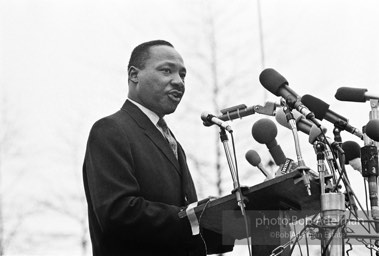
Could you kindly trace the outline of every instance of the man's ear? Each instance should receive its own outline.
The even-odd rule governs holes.
[[[129,80],[133,82],[134,83],[138,83],[138,77],[139,69],[133,66],[131,66],[128,70],[128,76]]]

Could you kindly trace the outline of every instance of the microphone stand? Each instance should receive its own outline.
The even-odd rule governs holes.
[[[379,112],[378,108],[379,100],[377,99],[371,99],[370,102],[371,107],[371,111],[369,112],[369,116],[370,120],[377,119],[379,119]]]
[[[241,209],[242,215],[245,215],[245,204],[243,198],[242,192],[238,177],[238,174],[234,165],[233,160],[229,146],[228,142],[229,140],[224,128],[220,127],[220,139],[223,145],[225,152],[227,160],[231,174],[233,182],[233,193],[235,193],[238,204]]]
[[[298,162],[298,167],[294,170],[297,170],[303,174],[302,179],[306,188],[307,192],[309,196],[311,195],[310,182],[309,173],[307,172],[311,169],[310,168],[305,166],[305,163],[302,156],[300,147],[299,138],[296,125],[296,122],[292,113],[291,110],[287,104],[284,104],[283,109],[287,119],[287,122],[290,124],[295,144],[295,148]]]
[[[333,183],[335,184],[337,183],[336,174],[336,169],[338,169],[338,166],[336,162],[334,157],[334,153],[329,146],[325,146],[325,148],[324,152],[328,165],[329,169],[329,173],[328,174],[332,176],[333,182],[330,181],[329,183],[330,185],[330,189],[333,189]],[[327,143],[327,141],[325,137],[324,143]]]
[[[317,166],[320,178],[321,198],[320,197],[321,203],[321,251],[323,256],[327,256],[344,255],[344,239],[342,231],[343,227],[342,223],[344,222],[344,210],[345,212],[344,195],[339,192],[335,193],[331,192],[326,193],[325,179],[326,169],[325,160],[325,156],[324,152],[326,148],[324,142],[317,141],[315,144],[315,148],[317,156]]]
[[[377,99],[371,99],[370,101],[371,109],[369,113],[369,120],[379,119],[379,108],[378,110],[379,100]],[[373,145],[377,147],[379,153],[379,142],[372,140],[367,136],[365,131],[366,127],[365,125],[362,130],[364,134],[363,135],[364,145]]]
[[[366,181],[368,181],[370,202],[371,204],[371,215],[374,221],[375,227],[376,232],[379,232],[379,217],[378,194],[378,181],[377,183],[378,175],[378,164],[379,142],[372,141],[366,134],[366,126],[364,126],[362,130],[363,130],[363,138],[365,146],[361,148],[361,156],[362,170],[362,174]],[[379,119],[378,99],[371,99],[370,102],[371,110],[369,113],[369,120]]]

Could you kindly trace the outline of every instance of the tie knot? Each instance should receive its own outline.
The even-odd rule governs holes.
[[[157,125],[164,129],[167,129],[168,128],[167,124],[163,118],[160,118],[157,124],[159,124]]]

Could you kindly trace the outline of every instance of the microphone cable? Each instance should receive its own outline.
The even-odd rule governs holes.
[[[340,153],[340,168],[336,168],[339,175],[339,177],[334,187],[333,191],[337,191],[338,187],[338,184],[342,181],[343,182],[348,193],[347,194],[350,202],[351,197],[352,197],[357,200],[359,207],[362,211],[366,218],[369,219],[368,212],[369,212],[368,197],[367,185],[365,179],[364,181],[366,208],[366,212],[364,209],[359,200],[356,196],[350,184],[350,182],[347,175],[346,169],[344,165],[345,161],[345,153],[342,149],[342,152],[338,152]],[[322,130],[322,135],[326,144],[332,149],[332,147],[327,139],[325,134],[320,127],[321,132]],[[375,231],[375,227],[373,223],[369,223],[368,227],[368,231],[370,231],[372,226]],[[334,152],[332,152],[332,156],[334,161],[337,163],[337,160],[335,156]],[[353,192],[351,196],[349,192]],[[361,226],[367,230],[362,224]]]
[[[303,253],[300,245],[299,240],[297,240],[293,247],[294,249],[296,244],[297,245],[300,253],[300,256],[303,256]],[[296,228],[296,225],[293,225],[293,229],[296,236],[297,233]],[[305,234],[305,238],[307,237]],[[309,252],[308,255],[309,256]]]
[[[208,200],[205,205],[201,213],[200,212],[199,221],[199,227],[201,227],[201,219],[205,211],[205,210],[210,202],[212,201],[210,200]],[[208,249],[207,244],[202,234],[202,232],[199,232],[201,238],[204,245],[205,253],[206,256],[208,253]]]

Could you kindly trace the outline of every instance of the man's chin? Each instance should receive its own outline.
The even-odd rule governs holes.
[[[174,113],[176,111],[176,107],[173,109],[172,109],[165,111],[165,115],[168,115]]]
[[[168,115],[174,113],[176,110],[178,105],[176,104],[177,105],[172,105],[166,108],[162,111],[164,115]]]

